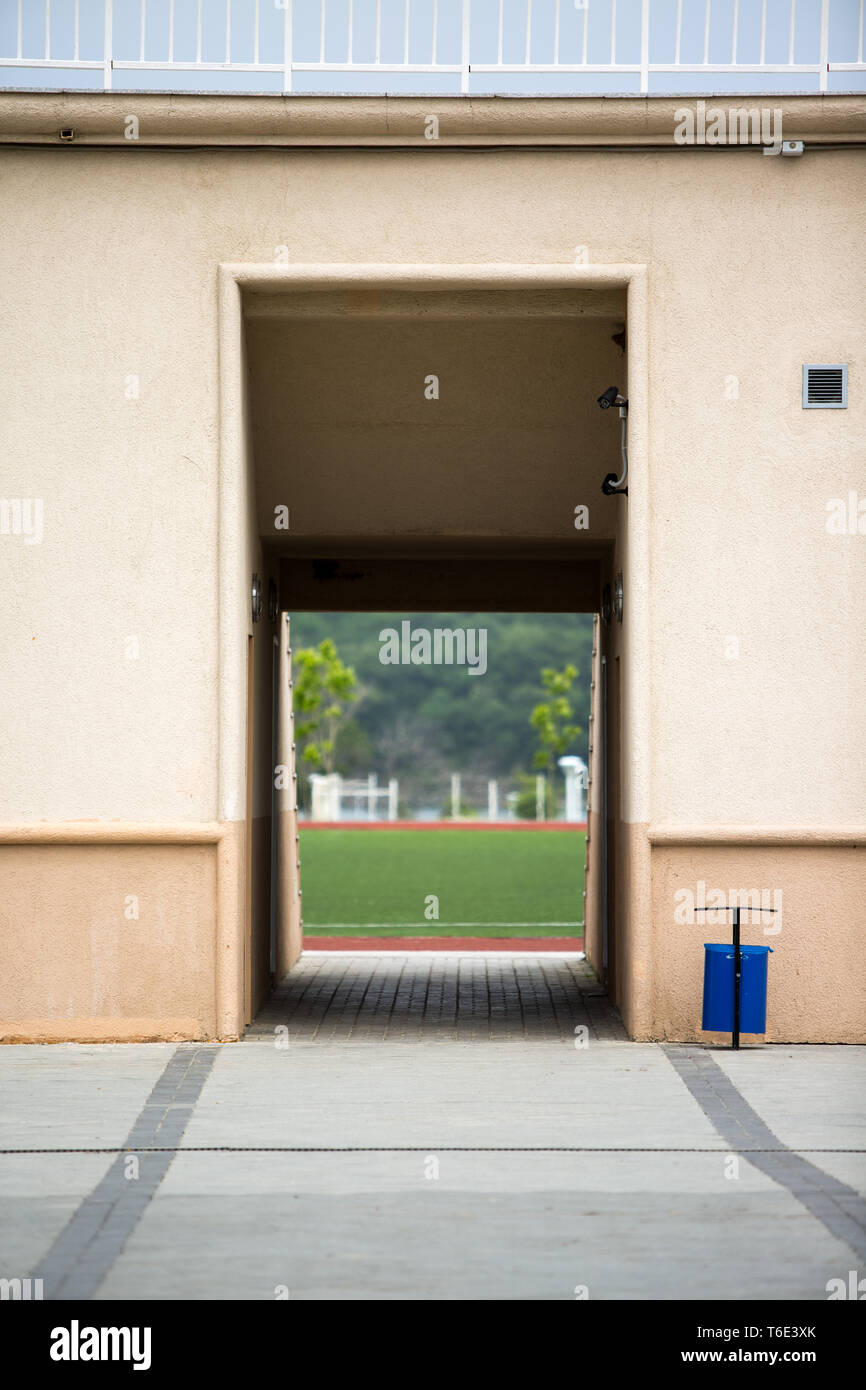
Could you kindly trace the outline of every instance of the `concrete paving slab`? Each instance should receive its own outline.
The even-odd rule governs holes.
[[[98,1044],[11,1045],[0,1047],[0,1093],[4,1097],[0,1122],[0,1149],[17,1148],[96,1147],[122,1144],[148,1096],[177,1045],[167,1044]]]
[[[411,1152],[313,1153],[179,1153],[160,1188],[160,1199],[166,1196],[261,1195],[380,1193],[443,1191],[512,1193],[550,1191],[578,1194],[606,1192],[717,1195],[722,1203],[744,1192],[774,1192],[777,1186],[742,1157],[738,1169],[732,1169],[726,1153],[671,1154],[615,1153],[440,1152],[420,1150]],[[725,1175],[737,1170],[737,1178]]]
[[[793,1148],[833,1146],[866,1149],[866,1048],[854,1046],[771,1046],[738,1051],[712,1049],[712,1055],[748,1103],[752,1105],[783,1142]]]
[[[862,1153],[853,1154],[845,1153],[825,1153],[819,1154],[809,1153],[809,1160],[822,1170],[842,1182],[866,1199],[866,1156]]]
[[[264,1042],[221,1050],[184,1137],[184,1146],[247,1145],[565,1145],[725,1148],[724,1143],[655,1044],[597,1043],[582,1051],[560,1041],[516,1049],[511,1043],[451,1043],[432,1048],[396,1043],[381,1046],[373,1053],[347,1043],[325,1047],[300,1043],[283,1050]]]
[[[43,1155],[0,1155],[0,1278],[25,1278],[35,1267],[112,1162],[112,1155],[47,1154]]]
[[[271,1299],[282,1285],[292,1300],[435,1299],[574,1300],[577,1286],[586,1286],[590,1299],[826,1299],[826,1280],[846,1274],[851,1256],[783,1191],[729,1195],[722,1207],[713,1195],[550,1191],[495,1192],[424,1190],[414,1194],[405,1192],[256,1195],[158,1197],[98,1292],[98,1298]]]

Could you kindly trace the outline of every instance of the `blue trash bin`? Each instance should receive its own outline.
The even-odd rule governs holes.
[[[705,953],[702,1030],[733,1033],[734,1029],[734,948],[732,944],[704,943]],[[740,1008],[740,1031],[745,1033],[764,1034],[766,1027],[766,1009],[768,958],[773,949],[766,946],[741,945]]]

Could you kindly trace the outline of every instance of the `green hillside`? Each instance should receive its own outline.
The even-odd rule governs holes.
[[[588,723],[592,620],[590,615],[545,614],[400,614],[301,613],[292,617],[292,649],[315,645],[328,636],[335,641],[342,660],[356,669],[361,695],[339,736],[337,770],[349,777],[376,771],[381,782],[392,776],[400,780],[401,811],[411,815],[420,805],[440,807],[447,802],[450,773],[457,771],[464,775],[464,798],[481,810],[486,804],[486,779],[494,777],[515,788],[519,774],[531,772],[535,736],[528,722],[532,708],[542,697],[539,673],[543,666],[577,665],[579,676],[572,690],[576,721],[583,729],[570,751],[586,757]],[[486,628],[487,670],[472,676],[465,665],[382,665],[379,633],[408,619],[414,628]]]

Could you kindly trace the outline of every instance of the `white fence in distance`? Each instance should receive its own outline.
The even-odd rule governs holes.
[[[390,779],[386,787],[379,787],[376,774],[370,774],[367,779],[345,779],[339,773],[329,774],[312,774],[309,779],[311,788],[311,821],[316,822],[334,822],[363,819],[370,821],[385,819],[392,822],[398,820],[399,786],[397,779]],[[350,814],[346,815],[347,803],[351,803]]]

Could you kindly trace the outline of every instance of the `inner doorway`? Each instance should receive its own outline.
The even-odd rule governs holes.
[[[305,950],[536,951],[570,953],[583,950],[583,882],[592,618],[568,613],[401,612],[291,614],[292,637]]]
[[[419,903],[408,932],[390,919],[370,943],[360,943],[349,929],[359,913],[322,911],[316,896],[329,883],[328,897],[353,902],[353,885],[335,880],[352,874],[359,853],[367,864],[364,820],[335,835],[353,838],[353,854],[344,858],[310,850],[316,873],[304,870],[304,834],[328,841],[335,831],[310,825],[310,793],[297,797],[304,778],[298,762],[297,710],[291,708],[298,685],[297,648],[326,630],[328,618],[341,614],[397,634],[406,621],[416,633],[425,613],[434,625],[448,597],[498,599],[493,615],[527,615],[541,624],[544,612],[567,614],[596,607],[608,557],[511,553],[497,556],[488,549],[479,556],[435,554],[408,564],[401,556],[283,556],[277,560],[281,606],[292,595],[293,615],[279,614],[284,651],[273,684],[284,710],[275,717],[274,767],[281,771],[290,804],[280,814],[278,790],[274,800],[275,900],[271,918],[272,995],[256,1020],[254,1036],[277,1015],[304,1035],[338,1036],[346,1026],[377,1037],[385,1013],[384,1035],[399,1036],[406,1025],[431,1036],[445,1030],[460,1035],[552,1035],[584,1024],[586,1008],[609,1011],[600,956],[589,966],[582,959],[585,912],[598,913],[600,904],[575,889],[570,909],[545,931],[531,930],[540,941],[562,931],[573,938],[541,952],[530,942],[495,942],[496,959],[482,940],[455,947],[454,958],[433,960],[429,943],[406,941],[425,932],[425,903]],[[591,645],[571,653],[585,680],[597,663],[597,621],[587,617]],[[489,833],[481,819],[456,832],[445,819],[440,833],[466,839]],[[396,614],[375,612],[381,599],[398,592],[406,605]],[[434,911],[426,919],[444,923],[426,931],[447,931],[451,916]],[[380,914],[374,907],[361,924],[367,937]],[[512,813],[512,827],[495,836],[501,841],[522,830]],[[552,833],[564,843],[572,828],[561,822]],[[418,806],[400,806],[400,820],[411,818]],[[347,960],[360,944],[366,959]],[[603,1026],[618,1027],[614,1009]],[[483,935],[491,936],[492,918],[483,923]],[[390,898],[383,882],[377,903]],[[304,620],[315,613],[318,623],[304,627]],[[464,933],[468,920],[461,915],[458,925]],[[479,615],[463,615],[468,626]]]

